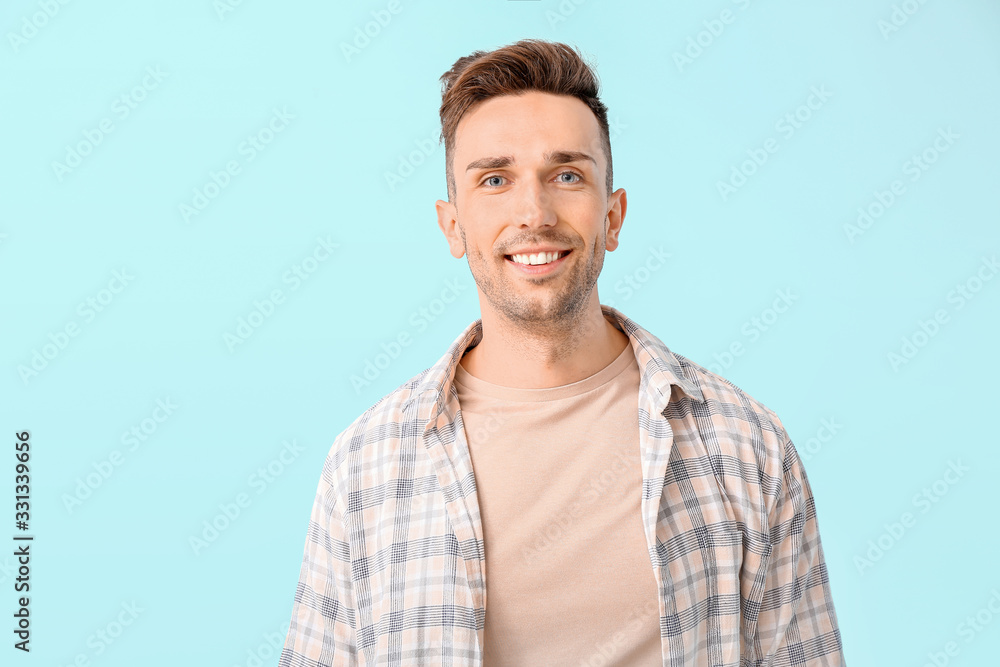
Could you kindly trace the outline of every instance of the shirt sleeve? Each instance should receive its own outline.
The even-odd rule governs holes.
[[[760,650],[763,665],[790,667],[844,667],[842,643],[830,589],[828,574],[822,549],[814,499],[803,465],[791,441],[786,439],[781,484],[775,501],[769,512],[769,539],[771,545],[763,595],[756,628],[756,646]]]
[[[343,517],[335,501],[330,499],[329,486],[324,476],[320,483],[309,520],[306,543],[287,636],[279,662],[279,667],[354,667],[358,664],[355,625],[356,614],[349,551]]]

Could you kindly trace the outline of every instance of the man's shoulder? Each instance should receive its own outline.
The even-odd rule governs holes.
[[[702,392],[704,401],[692,403],[692,410],[700,427],[708,432],[710,441],[721,449],[721,453],[743,458],[754,451],[758,463],[763,463],[761,458],[782,461],[789,438],[787,431],[775,411],[732,381],[706,368],[684,356],[673,352],[685,375],[697,383]],[[702,432],[703,440],[707,434]]]
[[[673,377],[671,381],[691,400],[682,404],[671,404],[671,408],[679,418],[689,412],[693,414],[702,439],[717,440],[723,445],[742,444],[748,438],[775,451],[779,457],[783,456],[784,444],[787,439],[787,434],[777,414],[762,402],[731,381],[669,348],[663,340],[614,309],[608,309],[625,324],[654,357],[659,367]]]

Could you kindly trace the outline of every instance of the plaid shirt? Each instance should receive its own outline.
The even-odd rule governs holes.
[[[814,500],[801,460],[776,414],[726,380],[670,350],[661,341],[614,308],[602,306],[629,338],[641,372],[638,399],[642,475],[641,509],[651,567],[657,584],[663,666],[843,666],[842,646],[822,549]],[[482,665],[487,593],[483,536],[474,475],[453,377],[460,358],[482,338],[481,319],[468,326],[438,362],[381,399],[338,435],[326,460],[313,505],[290,625],[278,667],[346,665]]]

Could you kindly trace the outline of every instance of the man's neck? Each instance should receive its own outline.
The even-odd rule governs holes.
[[[545,388],[565,385],[587,378],[601,370],[617,358],[630,343],[628,337],[607,320],[597,303],[596,311],[591,308],[574,321],[551,326],[542,331],[537,330],[527,331],[508,322],[483,312],[483,339],[465,354],[460,363],[467,372],[484,381],[503,386],[523,388]]]

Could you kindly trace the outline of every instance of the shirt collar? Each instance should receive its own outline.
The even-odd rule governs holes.
[[[682,358],[671,352],[663,342],[615,308],[601,304],[604,316],[628,336],[640,370],[640,391],[652,392],[658,411],[662,413],[669,403],[672,386],[676,386],[692,400],[704,401],[704,396],[689,363],[682,363]],[[446,353],[419,378],[410,401],[417,401],[418,419],[427,420],[427,429],[436,424],[441,414],[453,421],[454,416],[449,408],[453,400],[457,401],[457,391],[453,386],[454,376],[459,362],[467,350],[482,340],[482,319],[476,319],[453,342]]]

